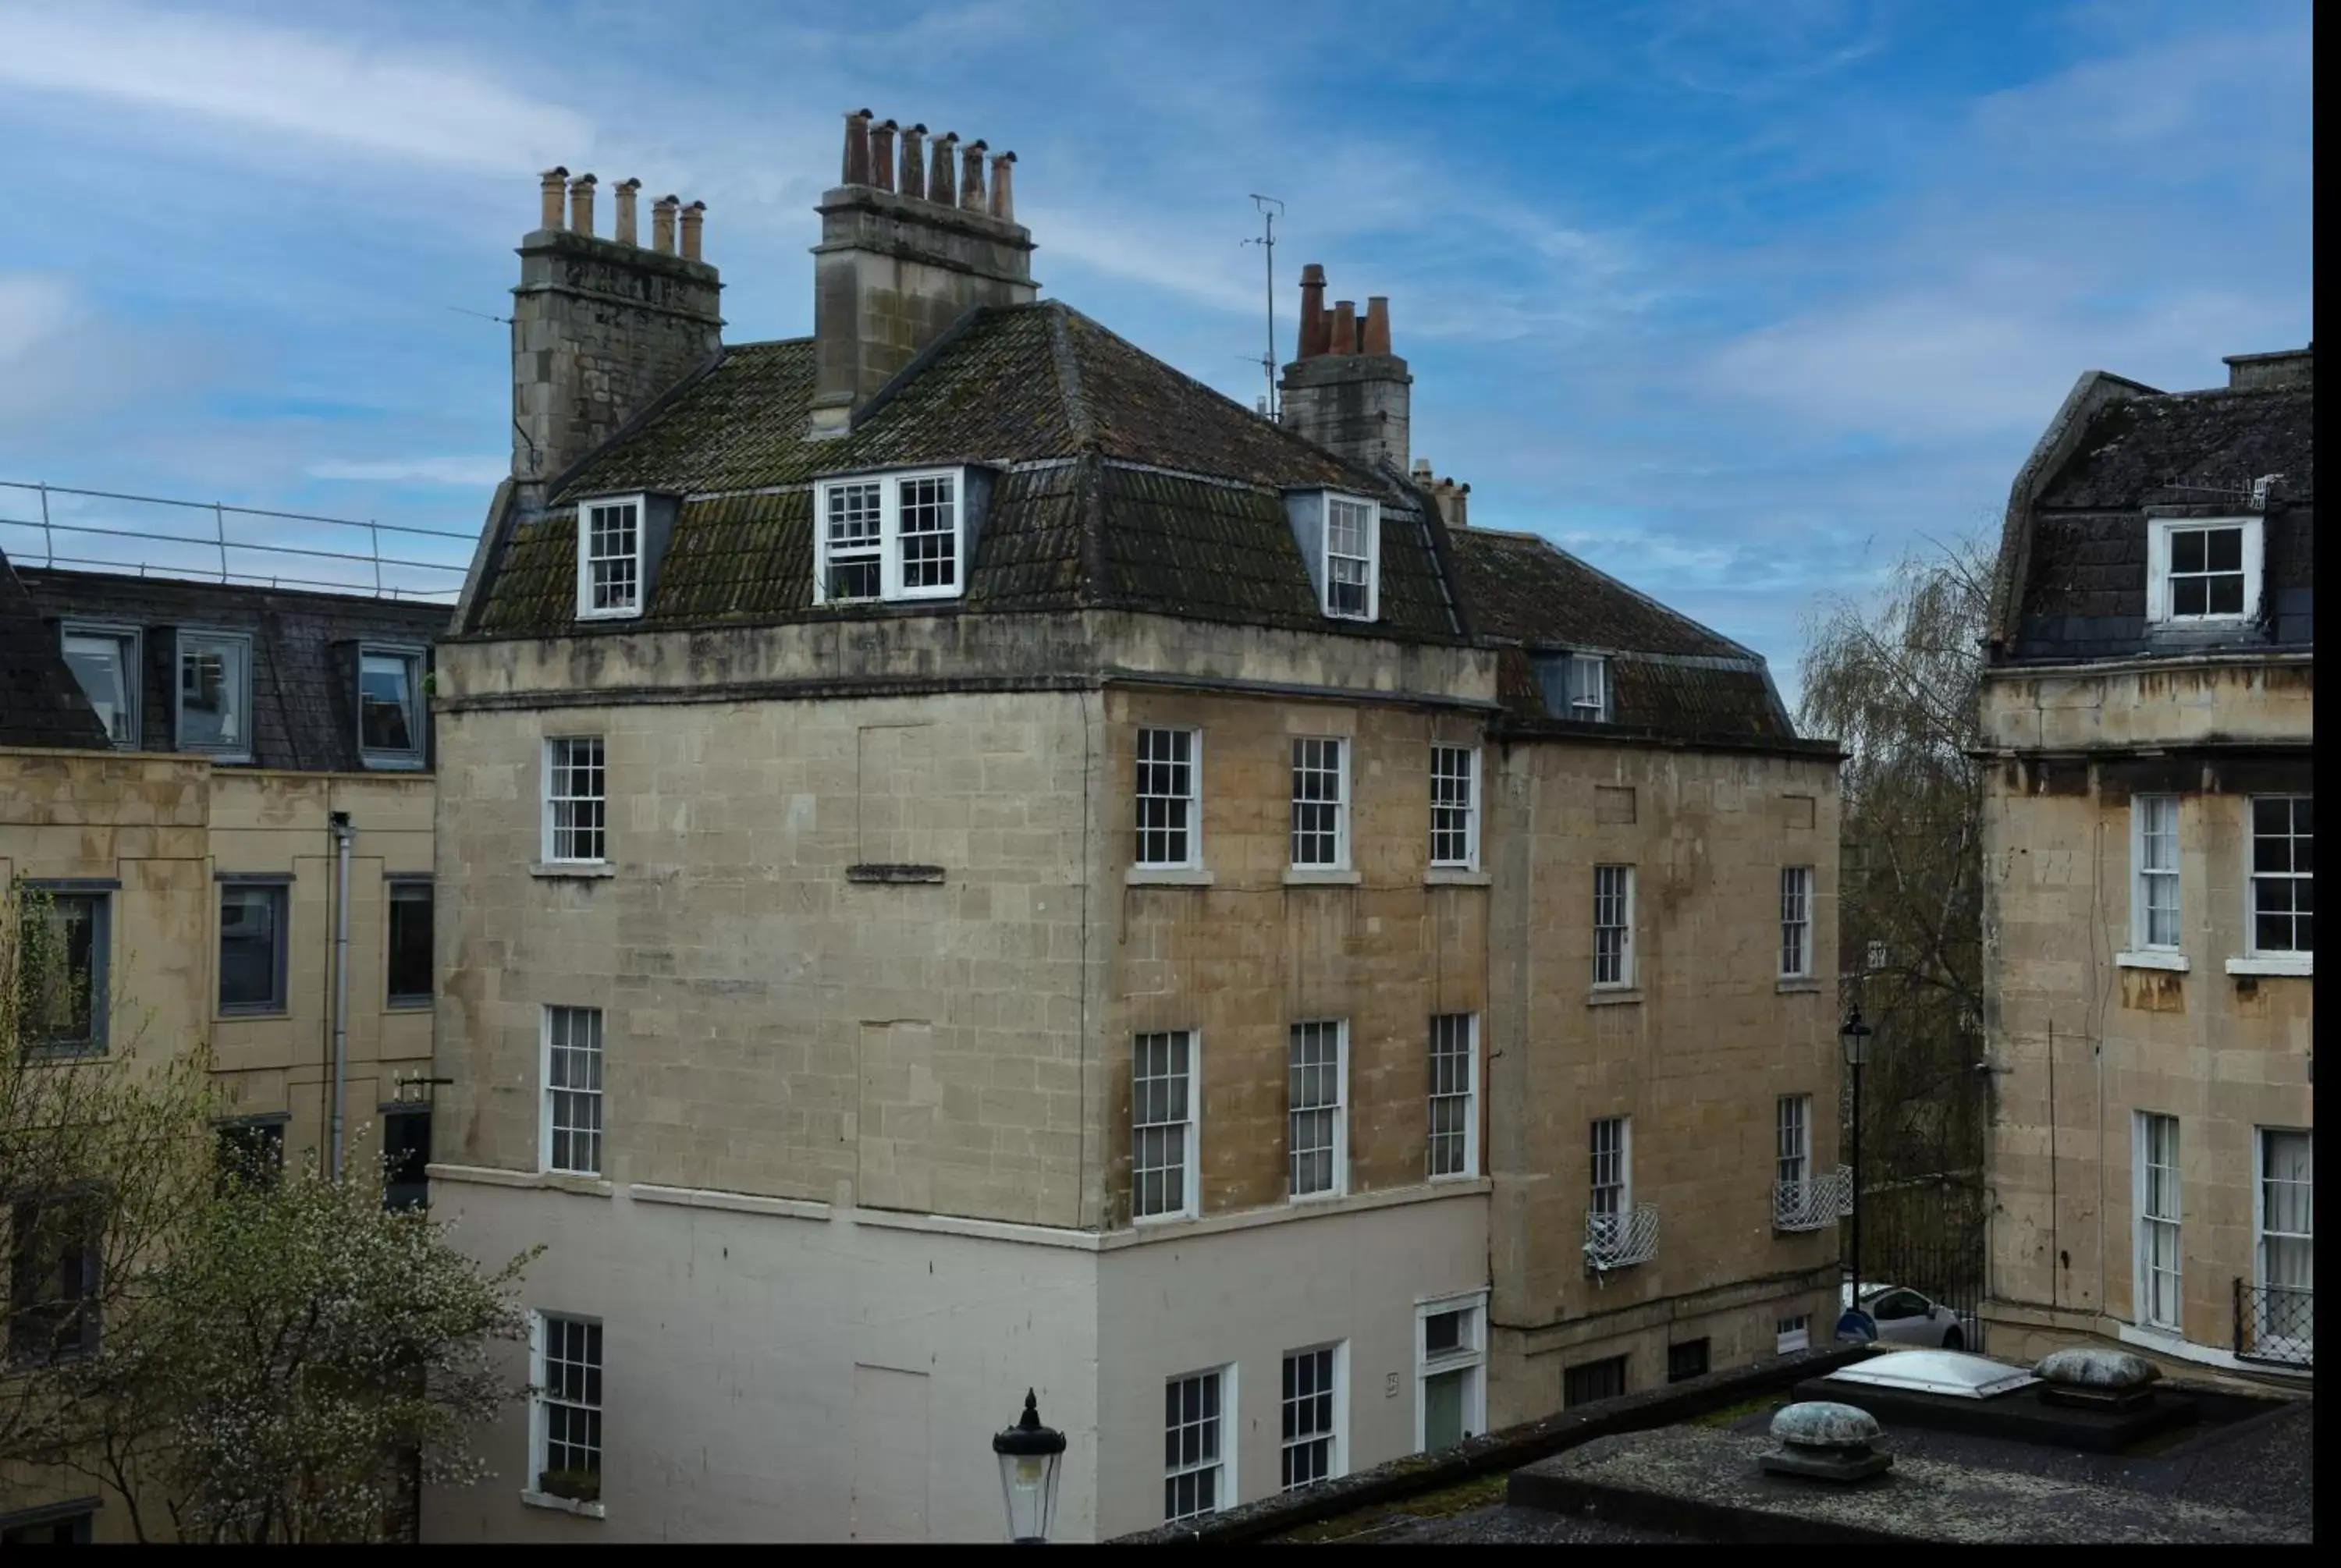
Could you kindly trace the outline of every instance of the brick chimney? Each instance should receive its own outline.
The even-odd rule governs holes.
[[[1370,467],[1387,461],[1403,473],[1409,465],[1410,379],[1406,362],[1392,352],[1388,298],[1371,295],[1361,318],[1351,300],[1337,301],[1329,311],[1324,304],[1325,273],[1321,264],[1309,263],[1301,272],[1301,310],[1296,358],[1283,371],[1281,423],[1347,459]]]
[[[682,208],[673,195],[654,203],[652,248],[634,243],[635,180],[619,185],[618,234],[608,240],[593,234],[594,176],[553,169],[541,176],[541,226],[525,235],[518,250],[523,263],[512,324],[513,434],[513,473],[523,509],[542,507],[553,482],[722,345],[718,270],[698,259],[702,204]],[[680,207],[683,236],[682,254],[675,253],[675,220]],[[570,221],[561,223],[564,183]]]
[[[816,367],[811,434],[844,434],[857,409],[971,307],[1030,303],[1038,293],[1030,270],[1031,234],[1014,221],[1011,152],[991,155],[987,190],[984,142],[960,143],[952,132],[927,141],[923,124],[902,133],[898,162],[895,120],[872,124],[867,109],[846,114],[842,182],[820,199],[822,235],[814,253]]]

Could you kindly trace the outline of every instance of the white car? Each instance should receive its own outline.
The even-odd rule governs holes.
[[[1861,1306],[1875,1322],[1879,1340],[1956,1350],[1965,1350],[1976,1338],[1971,1323],[1963,1322],[1959,1315],[1913,1289],[1865,1281],[1860,1291]],[[1854,1292],[1850,1281],[1841,1285],[1841,1311],[1852,1309]]]

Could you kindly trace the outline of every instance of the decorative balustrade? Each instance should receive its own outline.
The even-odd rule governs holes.
[[[1647,1262],[1656,1255],[1659,1231],[1659,1213],[1653,1206],[1637,1206],[1618,1212],[1588,1212],[1583,1249],[1589,1270],[1601,1272]]]
[[[1800,1182],[1776,1181],[1774,1190],[1774,1229],[1784,1232],[1809,1231],[1826,1227],[1852,1213],[1854,1190],[1849,1168],[1841,1166],[1831,1171],[1818,1173]]]

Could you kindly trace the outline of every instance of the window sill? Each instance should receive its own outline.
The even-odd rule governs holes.
[[[292,1016],[288,1007],[280,1003],[263,1007],[222,1007],[215,1015],[215,1020],[223,1022],[285,1019]]]
[[[2313,953],[2289,953],[2248,956],[2230,958],[2225,961],[2225,972],[2231,976],[2313,978]]]
[[[1462,868],[1432,867],[1426,871],[1424,881],[1426,886],[1472,887],[1489,887],[1492,882],[1492,875],[1489,871]]]
[[[1627,1005],[1638,1005],[1643,1001],[1643,994],[1639,987],[1622,987],[1610,988],[1596,988],[1589,993],[1586,1005],[1591,1007]]]
[[[542,862],[530,865],[530,875],[540,879],[594,879],[613,878],[615,871],[614,865],[606,861],[590,862]]]
[[[1783,977],[1776,979],[1776,994],[1807,994],[1818,993],[1822,988],[1822,984],[1818,978],[1809,977]]]
[[[1350,1195],[1343,1189],[1329,1189],[1324,1191],[1299,1195],[1288,1194],[1286,1203],[1292,1206],[1303,1206],[1337,1202]]]
[[[35,1042],[26,1046],[25,1054],[27,1059],[37,1061],[63,1061],[103,1059],[108,1056],[108,1043],[102,1041],[74,1041],[70,1042]]]
[[[385,1003],[384,1012],[394,1014],[427,1012],[433,1007],[435,998],[427,997],[406,998],[393,998]]]
[[[1287,868],[1282,876],[1282,884],[1287,887],[1306,886],[1356,886],[1361,883],[1361,875],[1357,870],[1328,868]]]
[[[574,1499],[523,1489],[519,1495],[523,1505],[566,1513],[586,1518],[602,1519],[606,1517],[603,1504],[600,1500],[587,1501]]]
[[[423,771],[425,766],[424,759],[418,755],[372,754],[361,752],[362,768],[371,771]]]
[[[1125,885],[1132,887],[1156,886],[1168,887],[1209,887],[1214,885],[1214,877],[1209,869],[1198,868],[1156,868],[1133,866],[1125,870]]]
[[[2148,968],[2186,973],[2191,968],[2185,954],[2175,951],[2151,950],[2116,952],[2113,961],[2117,968]]]

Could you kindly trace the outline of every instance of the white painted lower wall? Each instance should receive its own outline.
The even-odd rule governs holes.
[[[1231,1502],[1268,1494],[1279,1485],[1279,1382],[1284,1351],[1340,1341],[1350,1374],[1346,1468],[1372,1464],[1414,1448],[1415,1304],[1486,1288],[1487,1216],[1484,1183],[1113,1236],[624,1186],[564,1191],[503,1173],[433,1167],[433,1217],[455,1221],[458,1245],[492,1264],[543,1241],[522,1293],[532,1309],[601,1320],[603,1335],[602,1516],[533,1505],[531,1414],[518,1404],[481,1437],[493,1479],[426,1494],[426,1542],[1001,1540],[1005,1520],[989,1436],[1016,1415],[1028,1385],[1069,1442],[1055,1538],[1079,1543],[1161,1523],[1164,1380],[1205,1367],[1238,1366]],[[525,1352],[512,1348],[511,1369],[524,1378]]]

